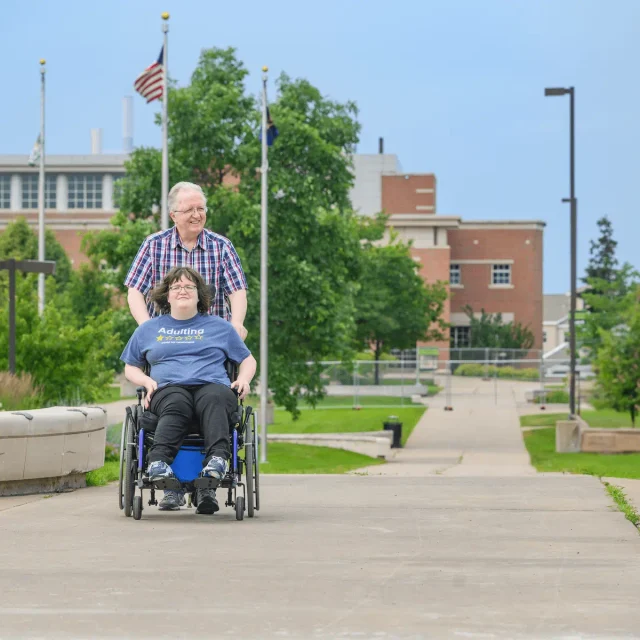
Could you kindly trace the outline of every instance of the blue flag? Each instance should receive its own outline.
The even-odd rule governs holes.
[[[269,107],[267,107],[267,142],[267,146],[272,146],[276,137],[280,134],[272,119],[270,115]],[[262,131],[260,127],[260,137],[262,137]]]

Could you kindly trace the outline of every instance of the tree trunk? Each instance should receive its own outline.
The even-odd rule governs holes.
[[[381,352],[382,347],[382,343],[376,340],[375,346],[374,357],[375,361],[374,368],[374,383],[377,387],[379,384],[379,359]]]
[[[632,424],[632,427],[635,428],[635,423],[636,409],[635,405],[632,405],[630,408],[630,412]]]

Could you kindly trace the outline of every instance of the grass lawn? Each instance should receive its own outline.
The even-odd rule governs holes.
[[[412,402],[411,398],[391,396],[359,396],[357,398],[357,402],[359,406],[395,407],[396,406],[422,406],[424,405]],[[353,407],[355,397],[352,394],[347,396],[327,396],[317,403],[316,408]],[[260,408],[260,397],[252,395],[245,399],[244,404],[249,405],[256,409]],[[305,402],[301,402],[297,405],[302,411],[315,409],[311,405]],[[276,407],[276,411],[286,411],[281,407]]]
[[[350,408],[344,408],[309,410],[303,411],[299,419],[294,421],[288,412],[280,411],[275,412],[274,419],[274,424],[269,426],[269,432],[274,433],[324,433],[357,432],[382,430],[384,421],[391,415],[396,415],[403,424],[402,435],[402,442],[405,443],[419,419],[426,409],[424,405],[419,406],[395,407],[391,409],[367,407],[357,410]]]
[[[103,467],[89,472],[86,475],[86,480],[87,486],[102,486],[107,484],[110,482],[118,480],[119,474],[119,460],[108,460]]]
[[[581,417],[593,428],[632,428],[630,417],[628,413],[618,412],[612,409],[605,409],[601,410],[585,410],[581,411]],[[563,413],[551,413],[547,414],[542,413],[523,416],[520,417],[521,426],[544,426],[555,427],[556,420],[563,420],[567,419],[567,414]]]
[[[624,454],[570,453],[555,453],[555,428],[547,428],[523,433],[525,444],[530,455],[532,464],[538,471],[561,472],[592,475],[600,477],[606,476],[621,478],[640,478],[640,453]]]
[[[260,465],[260,474],[296,474],[300,473],[311,474],[333,474],[344,473],[362,467],[385,463],[381,460],[357,453],[328,447],[322,447],[284,443],[273,443],[268,445],[267,456],[268,462]]]

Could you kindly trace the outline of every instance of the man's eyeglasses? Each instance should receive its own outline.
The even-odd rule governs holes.
[[[189,209],[181,211],[177,210],[173,212],[179,214],[184,214],[189,216],[194,214],[195,213],[199,214],[200,215],[206,215],[208,209],[205,205],[205,207],[193,207]]]
[[[192,293],[197,290],[197,286],[193,285],[174,285],[169,287],[169,290],[173,292],[179,292],[180,290],[184,290],[187,292]]]

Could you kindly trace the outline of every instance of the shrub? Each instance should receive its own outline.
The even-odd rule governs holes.
[[[565,404],[569,403],[569,395],[567,391],[563,390],[553,390],[546,393],[545,399],[545,403],[552,404]],[[541,397],[536,397],[534,401],[537,405],[541,403]]]
[[[535,368],[517,368],[510,366],[504,366],[486,365],[479,363],[466,363],[455,367],[454,375],[474,377],[483,377],[485,376],[492,377],[496,376],[503,379],[530,380],[539,380],[539,371]]]
[[[12,411],[16,410],[35,409],[42,406],[42,401],[40,395],[41,389],[34,384],[32,376],[27,373],[21,373],[14,375],[8,372],[0,372],[0,410]]]
[[[484,376],[487,369],[490,371],[490,375],[494,374],[491,370],[492,368],[490,365],[488,368],[481,364],[471,363],[466,363],[460,365],[455,369],[454,374],[459,376],[480,377]]]

